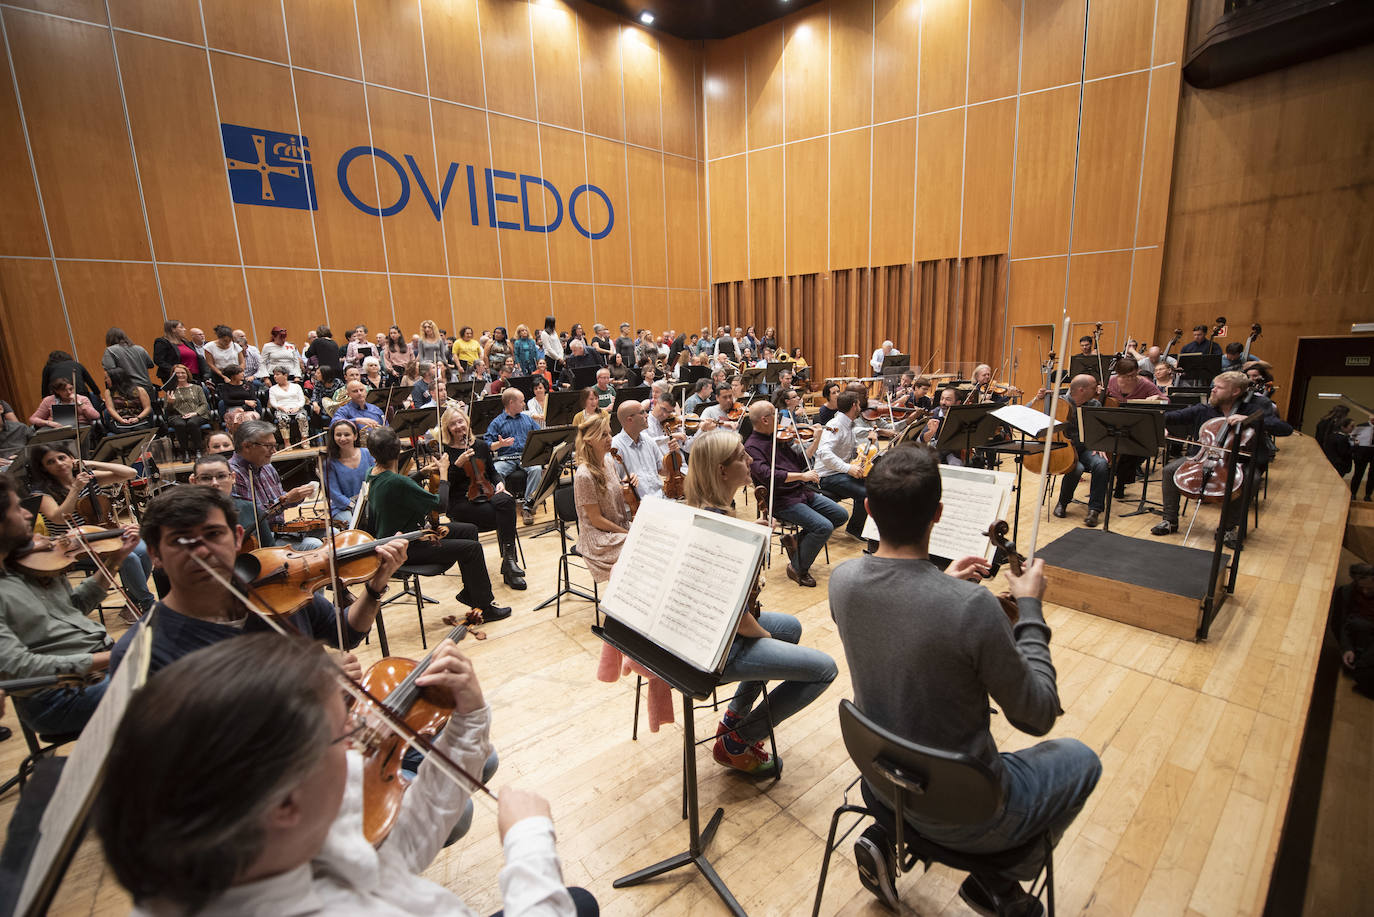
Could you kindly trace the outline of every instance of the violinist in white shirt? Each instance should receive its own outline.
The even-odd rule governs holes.
[[[858,449],[853,421],[859,414],[861,401],[856,393],[846,392],[838,396],[836,413],[820,433],[820,442],[816,451],[814,468],[819,473],[821,492],[836,502],[852,497],[853,505],[845,531],[855,539],[863,540],[862,533],[867,519],[866,496],[862,463],[856,460]]]

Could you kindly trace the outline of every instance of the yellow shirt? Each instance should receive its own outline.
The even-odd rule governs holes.
[[[458,360],[471,365],[482,357],[482,349],[480,342],[475,338],[469,341],[460,339],[454,342],[452,349],[453,356]]]

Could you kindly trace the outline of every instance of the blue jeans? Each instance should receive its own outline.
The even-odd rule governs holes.
[[[508,476],[523,468],[526,475],[524,493],[524,501],[527,505],[536,492],[542,479],[543,466],[521,466],[517,460],[497,459],[495,463],[495,470],[503,479]]]
[[[475,808],[471,797],[469,797],[461,814],[444,843],[446,848],[467,834],[471,827]],[[424,757],[413,748],[407,747],[402,760],[402,774],[410,781],[414,781]],[[489,783],[499,767],[499,755],[493,748],[483,765],[481,779],[484,784]]]
[[[835,502],[820,494],[808,493],[806,502],[773,510],[776,518],[800,526],[802,531],[796,561],[797,573],[807,573],[836,526],[849,519],[849,514]]]
[[[49,736],[80,732],[92,715],[104,694],[109,682],[108,676],[96,685],[87,685],[82,690],[59,688],[40,692],[27,696],[13,698],[17,714],[26,725],[37,734]]]
[[[975,825],[924,824],[913,818],[907,819],[926,838],[947,847],[967,853],[995,853],[1019,846],[1047,832],[1052,845],[1056,845],[1095,787],[1101,774],[1101,763],[1093,750],[1074,738],[1046,740],[1023,751],[1002,753],[1004,805],[1001,812],[983,823]],[[1042,857],[1038,855],[1012,869],[1009,878],[1032,881],[1040,871]],[[872,794],[865,784],[865,799]]]
[[[783,613],[763,612],[759,623],[772,634],[772,638],[735,638],[722,674],[722,682],[741,681],[729,707],[730,712],[743,718],[736,729],[741,741],[751,745],[768,736],[770,713],[773,726],[803,709],[820,695],[837,676],[837,668],[832,658],[823,652],[798,645],[802,631],[801,623],[796,617]],[[783,679],[783,683],[770,693],[767,708],[753,705],[769,679]]]
[[[1085,470],[1090,474],[1090,485],[1088,507],[1090,511],[1100,512],[1104,509],[1110,466],[1108,459],[1094,453],[1084,453],[1071,470],[1063,474],[1058,504],[1065,507],[1072,500],[1074,492]]]
[[[121,585],[141,611],[145,611],[151,607],[155,599],[148,587],[148,579],[152,572],[152,563],[144,542],[140,540],[135,548],[123,562],[119,570]]]
[[[867,511],[864,504],[866,496],[866,487],[863,480],[853,477],[845,472],[825,476],[819,481],[823,494],[835,501],[851,497],[853,501],[846,530],[856,537],[863,538],[862,534],[867,518]]]

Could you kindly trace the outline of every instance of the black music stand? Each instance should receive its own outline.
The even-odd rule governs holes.
[[[1166,393],[1173,408],[1181,405],[1195,404],[1207,400],[1210,396],[1210,386],[1188,386],[1178,385],[1169,387]]]
[[[367,392],[366,401],[386,411],[403,405],[406,399],[411,393],[411,387],[406,386],[377,387]]]
[[[101,440],[92,457],[93,461],[110,462],[131,466],[137,461],[147,446],[156,435],[156,429],[150,428],[108,435]]]
[[[1086,374],[1092,376],[1104,385],[1113,371],[1116,359],[1116,355],[1094,354],[1073,354],[1070,359],[1069,367],[1070,379],[1074,376]]]
[[[1162,504],[1148,499],[1148,487],[1150,475],[1149,458],[1147,458],[1141,480],[1142,489],[1139,502],[1136,509],[1120,514],[1121,518],[1126,518],[1149,513],[1162,514]],[[1171,407],[1177,406],[1162,402],[1156,403],[1128,403],[1122,406],[1142,410],[1158,412],[1162,418]],[[1167,446],[1167,436],[1162,442]]]
[[[445,388],[448,398],[465,403],[473,400],[473,392],[485,384],[473,380],[445,382]]]
[[[784,370],[793,371],[791,362],[784,361],[780,362],[776,361],[771,361],[765,366],[764,383],[771,386],[775,386],[778,384],[780,375]]]
[[[471,436],[481,436],[485,434],[491,422],[495,420],[502,412],[504,408],[503,399],[499,396],[488,396],[473,402],[470,421]]]
[[[73,427],[39,428],[29,440],[26,445],[30,446],[47,443],[57,443],[69,440],[77,440],[74,446],[77,455],[84,455],[91,428],[84,425],[79,428]]]
[[[546,406],[545,422],[548,427],[570,425],[579,410],[584,399],[583,392],[579,390],[565,391],[553,391],[549,393]]]
[[[1110,523],[1116,459],[1120,455],[1148,457],[1154,455],[1164,442],[1164,417],[1161,412],[1137,408],[1081,407],[1079,411],[1080,421],[1080,441],[1086,451],[1101,451],[1109,454],[1108,478],[1102,531],[1110,531]]]
[[[1004,422],[990,413],[999,406],[989,403],[982,404],[957,405],[949,409],[942,422],[936,448],[938,453],[942,454],[965,451],[971,461],[973,449],[983,447],[996,436],[996,431]]]
[[[561,610],[561,597],[570,596],[588,601],[599,607],[599,597],[595,592],[589,593],[572,583],[566,564],[569,542],[567,531],[567,522],[557,514],[557,497],[555,497],[555,512],[553,521],[544,529],[531,537],[538,538],[556,530],[560,537],[560,556],[565,560],[560,562],[559,588],[553,595],[536,605],[532,610],[540,610],[550,604],[558,603]],[[562,477],[565,469],[570,469],[573,461],[573,428],[567,427],[569,438],[554,445],[544,461],[545,465],[543,476],[532,503],[537,505],[552,494],[559,486],[572,487],[572,483],[562,484]]]
[[[718,675],[699,670],[655,644],[632,629],[607,616],[602,627],[593,626],[592,632],[609,645],[620,651],[682,694],[684,724],[683,774],[685,815],[688,821],[689,843],[687,850],[613,881],[613,888],[630,887],[684,866],[695,865],[733,915],[744,917],[746,913],[708,859],[706,851],[723,818],[724,807],[718,807],[703,829],[700,824],[696,764],[696,745],[693,700],[706,700],[720,683]]]
[[[613,403],[609,412],[609,417],[613,435],[621,432],[621,425],[618,419],[618,409],[621,404],[627,401],[644,401],[650,398],[652,394],[652,387],[643,385],[616,388]]]
[[[691,384],[703,378],[709,378],[711,374],[711,370],[709,366],[704,366],[688,365],[680,369],[679,376],[679,381]]]
[[[533,375],[525,375],[521,376],[511,376],[506,379],[506,386],[521,391],[527,401],[531,400],[534,395],[534,388],[535,380],[543,378]]]
[[[600,366],[581,366],[572,368],[573,388],[579,390],[589,387],[595,384],[597,374],[602,367]]]
[[[1015,509],[1012,518],[1012,532],[1011,539],[1014,543],[1019,537],[1019,521],[1024,463],[1024,457],[1028,454],[1044,454],[1045,442],[1035,438],[1038,434],[1003,418],[998,419],[1021,435],[1019,440],[986,447],[988,451],[1001,455],[1011,455],[1016,466]],[[1045,436],[1053,437],[1053,431],[1065,425],[1064,421],[1054,421],[1047,415],[1043,415],[1048,424],[1044,432]],[[1070,448],[1070,444],[1062,442],[1051,442],[1051,450]]]
[[[910,354],[893,353],[884,356],[878,374],[883,380],[885,390],[890,391],[896,387],[895,383],[900,381],[901,375],[910,369]]]
[[[439,412],[432,408],[413,408],[395,412],[389,425],[395,432],[399,440],[409,439],[413,445],[417,444],[430,428],[439,424],[440,416]]]
[[[1198,383],[1208,384],[1221,372],[1222,354],[1219,352],[1214,354],[1190,353],[1178,355],[1178,372],[1182,379]]]

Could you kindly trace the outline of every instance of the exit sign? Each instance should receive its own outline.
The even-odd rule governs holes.
[[[1371,357],[1367,355],[1362,356],[1345,356],[1345,364],[1347,367],[1360,366],[1371,366]]]

